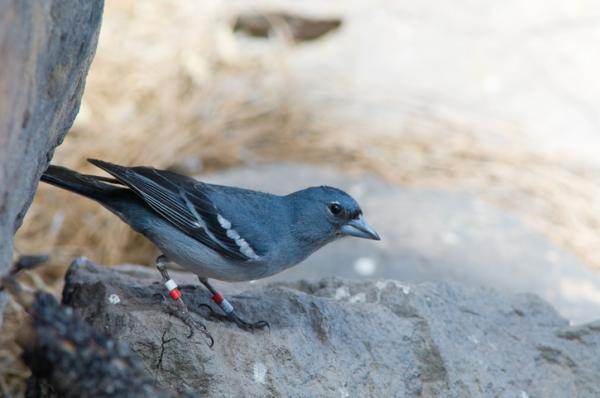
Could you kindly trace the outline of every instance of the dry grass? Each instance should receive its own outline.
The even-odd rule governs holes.
[[[244,164],[286,159],[337,165],[351,171],[369,171],[391,181],[407,185],[436,187],[471,191],[517,213],[592,266],[600,268],[600,255],[594,249],[600,245],[596,230],[600,220],[600,177],[597,171],[582,170],[556,160],[521,154],[511,154],[479,145],[469,136],[469,126],[425,113],[416,115],[415,133],[371,140],[366,135],[319,123],[314,111],[296,102],[289,92],[285,63],[288,49],[283,41],[273,40],[268,50],[251,55],[242,51],[232,33],[228,15],[217,7],[191,0],[142,2],[122,1],[107,2],[99,49],[88,79],[82,108],[76,124],[54,157],[54,162],[83,171],[93,171],[84,158],[96,157],[126,164],[146,164],[193,173]],[[48,284],[47,288],[59,291],[61,275],[74,256],[84,254],[100,263],[113,264],[128,262],[150,263],[155,256],[154,248],[96,204],[42,184],[16,241],[17,253],[42,252],[52,254],[52,263],[43,269],[43,279],[26,275],[29,284]],[[25,371],[14,359],[15,348],[10,341],[15,332],[17,312],[13,310],[3,334],[4,347],[0,354],[0,378],[4,384],[22,380]]]

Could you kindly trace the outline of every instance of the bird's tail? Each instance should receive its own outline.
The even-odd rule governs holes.
[[[41,177],[41,181],[45,182],[76,193],[97,201],[104,202],[104,199],[110,194],[123,189],[111,184],[118,184],[118,181],[113,179],[90,175],[84,175],[64,167],[58,166],[50,165]]]

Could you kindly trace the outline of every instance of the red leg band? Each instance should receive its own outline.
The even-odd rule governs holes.
[[[182,295],[179,289],[177,287],[169,292],[169,294],[173,300],[178,300]]]
[[[219,291],[212,296],[212,300],[217,304],[218,304],[219,306],[224,299],[224,297]]]

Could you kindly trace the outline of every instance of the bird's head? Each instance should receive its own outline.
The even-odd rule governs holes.
[[[308,188],[288,196],[295,202],[296,213],[295,217],[297,225],[307,234],[314,234],[315,238],[329,241],[339,237],[350,236],[375,240],[381,239],[375,230],[366,223],[361,209],[357,202],[348,194],[336,188],[325,186]]]

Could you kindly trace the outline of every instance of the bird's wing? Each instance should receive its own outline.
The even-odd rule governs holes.
[[[235,260],[257,260],[262,254],[254,249],[249,242],[238,234],[229,221],[220,214],[218,209],[206,194],[203,189],[206,185],[191,178],[168,171],[155,169],[147,167],[125,167],[94,159],[89,159],[90,162],[106,171],[129,187],[137,194],[155,211],[182,231],[225,257]]]

